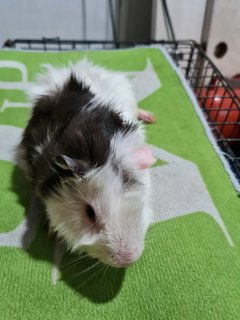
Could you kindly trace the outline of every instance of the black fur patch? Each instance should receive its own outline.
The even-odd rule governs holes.
[[[139,183],[135,178],[134,178],[132,173],[125,169],[122,169],[121,175],[123,184],[128,187],[130,187]]]
[[[54,165],[54,160],[60,155],[65,155],[77,161],[79,167],[76,174],[82,175],[88,170],[104,165],[109,157],[111,139],[115,133],[120,132],[126,134],[137,129],[137,125],[132,123],[125,122],[120,115],[107,105],[94,105],[92,102],[94,95],[84,83],[78,82],[72,74],[61,91],[48,95],[39,97],[35,104],[32,116],[25,130],[22,141],[22,146],[25,151],[27,161],[32,170],[32,181],[43,196],[46,197],[52,192],[56,192],[61,180],[66,177],[66,172],[64,173]],[[42,152],[39,154],[36,147],[41,146]],[[85,166],[81,166],[84,162]]]
[[[134,173],[129,170],[125,169],[127,168],[122,168],[121,164],[117,161],[113,159],[112,162],[112,167],[115,174],[121,178],[123,185],[127,188],[128,188],[139,183],[138,182],[134,177],[133,174]]]

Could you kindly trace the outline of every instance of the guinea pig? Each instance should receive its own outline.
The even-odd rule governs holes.
[[[126,267],[137,261],[143,252],[145,235],[151,219],[151,212],[149,208],[150,190],[150,176],[147,168],[151,166],[155,160],[149,149],[144,143],[144,135],[142,123],[138,121],[137,117],[151,119],[151,115],[143,111],[138,111],[134,94],[129,81],[123,74],[104,69],[94,65],[85,59],[74,65],[58,69],[48,66],[48,70],[43,74],[38,75],[35,84],[31,86],[28,93],[33,105],[32,113],[23,134],[19,148],[24,165],[26,175],[30,181],[37,195],[45,205],[50,228],[65,242],[70,250],[84,252],[106,264],[116,267]]]

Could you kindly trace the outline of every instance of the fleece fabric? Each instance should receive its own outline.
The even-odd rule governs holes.
[[[107,51],[61,52],[34,52],[0,51],[0,320],[43,319],[47,320],[72,319],[144,319],[183,320],[189,319],[230,320],[239,319],[240,311],[240,201],[219,158],[212,147],[185,89],[175,71],[158,48],[139,48],[130,50]],[[138,262],[127,269],[118,269],[108,268],[89,259],[62,251],[53,238],[49,238],[40,218],[41,212],[30,202],[31,190],[15,160],[14,150],[32,109],[24,90],[34,81],[35,74],[43,70],[45,63],[59,67],[86,57],[91,61],[109,69],[126,73],[132,83],[140,108],[151,111],[157,118],[156,124],[146,126],[147,140],[159,161],[151,170],[153,187],[152,204],[155,216],[155,221],[148,230],[144,253]]]

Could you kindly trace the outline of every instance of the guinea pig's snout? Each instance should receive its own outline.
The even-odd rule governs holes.
[[[127,267],[134,263],[136,261],[132,258],[132,254],[128,252],[120,252],[122,251],[115,253],[113,256],[113,260],[116,265],[116,266],[123,267]]]
[[[137,250],[131,250],[122,248],[116,252],[112,254],[112,258],[113,262],[116,267],[127,267],[131,265],[136,262],[139,258],[141,254],[142,253],[137,252]]]

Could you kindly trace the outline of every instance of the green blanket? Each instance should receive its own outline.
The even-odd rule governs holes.
[[[68,52],[52,53],[4,51],[0,52],[0,268],[0,319],[8,320],[17,319],[132,319],[239,319],[240,309],[240,201],[218,156],[213,149],[206,135],[205,131],[179,78],[158,48],[141,48],[121,51]],[[146,127],[148,143],[152,145],[153,151],[159,161],[151,170],[153,187],[152,206],[155,213],[155,222],[148,231],[144,254],[138,262],[126,270],[106,268],[87,258],[74,256],[68,253],[53,239],[49,238],[40,218],[42,209],[34,203],[30,203],[30,189],[14,157],[14,148],[28,119],[30,108],[24,90],[34,79],[35,74],[43,68],[43,64],[52,64],[58,66],[76,61],[84,57],[105,67],[127,73],[132,82],[141,108],[149,110],[156,115],[157,123]]]

